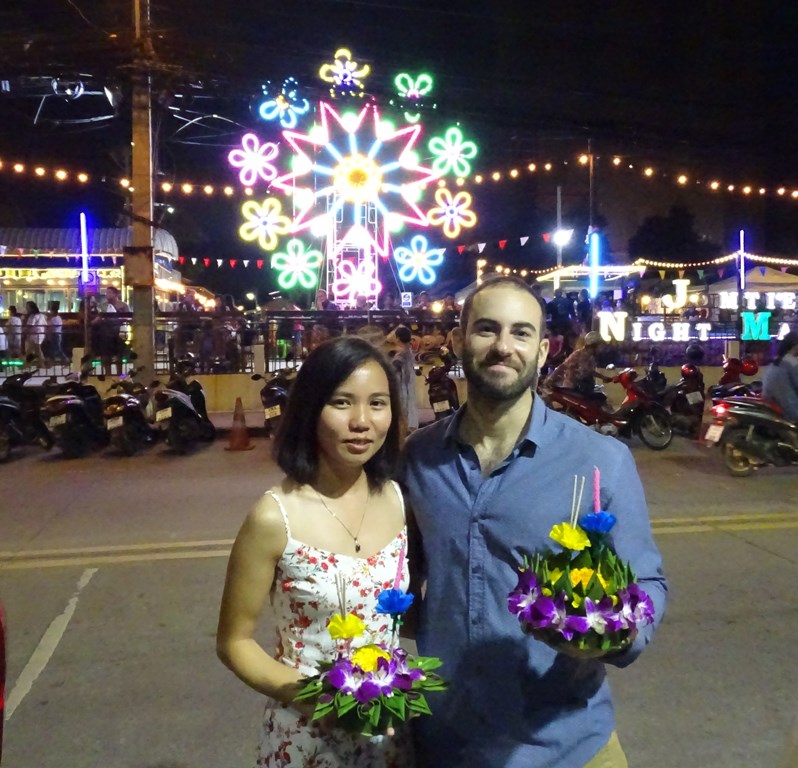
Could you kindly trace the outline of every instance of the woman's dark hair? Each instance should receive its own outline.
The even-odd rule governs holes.
[[[798,346],[798,332],[791,331],[786,334],[780,342],[777,349],[777,355],[773,362],[777,366],[781,363],[786,354],[790,352],[794,347]]]
[[[371,361],[380,365],[388,380],[392,419],[384,444],[364,466],[370,490],[375,491],[395,473],[400,451],[402,426],[400,400],[394,372],[390,363],[382,352],[368,341],[356,336],[344,336],[323,342],[304,361],[292,385],[285,412],[275,439],[274,455],[278,464],[288,477],[300,484],[311,484],[317,476],[319,461],[317,435],[317,427],[321,411],[337,388],[359,367]]]

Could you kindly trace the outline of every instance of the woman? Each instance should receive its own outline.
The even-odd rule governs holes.
[[[340,612],[338,581],[345,583],[346,609],[366,621],[369,642],[388,639],[389,622],[375,612],[377,594],[393,583],[406,541],[404,509],[398,486],[390,481],[400,451],[400,409],[397,387],[389,362],[370,342],[350,335],[322,343],[304,362],[293,385],[275,448],[276,460],[287,476],[257,503],[240,530],[230,557],[217,634],[217,654],[244,683],[267,696],[258,766],[314,766],[318,768],[405,768],[414,764],[406,733],[373,740],[337,729],[334,722],[310,723],[311,705],[294,703],[301,676],[316,674],[318,662],[332,658],[336,647],[325,629],[332,615]],[[260,646],[253,637],[268,597],[271,603],[278,632],[273,655]],[[406,566],[400,578],[404,589],[408,585]]]
[[[787,419],[798,423],[798,332],[791,331],[786,334],[780,342],[777,351],[777,356],[768,367],[764,375],[762,393],[765,399],[774,401],[781,409]]]

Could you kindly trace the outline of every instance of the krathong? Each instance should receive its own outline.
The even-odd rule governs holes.
[[[559,551],[546,550],[524,558],[523,566],[518,569],[518,583],[508,597],[508,609],[517,616],[523,631],[555,647],[567,647],[592,654],[618,652],[629,646],[642,626],[653,622],[654,611],[651,599],[637,584],[635,575],[629,564],[621,561],[614,550],[610,533],[617,519],[611,513],[600,509],[600,470],[594,469],[594,511],[578,519],[578,513],[584,487],[584,476],[577,496],[577,478],[575,475],[570,521],[553,526],[549,537],[561,547]]]
[[[431,714],[424,692],[445,690],[447,683],[433,671],[443,663],[436,657],[411,656],[396,643],[403,615],[413,602],[414,596],[399,589],[404,557],[404,547],[400,555],[397,573],[392,589],[383,590],[378,596],[376,612],[392,616],[390,638],[386,642],[355,644],[365,634],[365,623],[355,614],[346,612],[345,583],[338,578],[338,594],[341,612],[333,616],[328,624],[328,631],[337,644],[335,658],[320,663],[318,674],[301,679],[302,687],[295,700],[315,702],[313,721],[328,716],[335,718],[338,726],[368,736],[385,734],[398,723],[416,715]]]

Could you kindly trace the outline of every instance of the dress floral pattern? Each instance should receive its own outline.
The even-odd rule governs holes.
[[[275,658],[307,675],[316,674],[318,662],[332,657],[337,647],[327,632],[327,623],[333,614],[340,612],[335,574],[340,573],[346,584],[347,611],[355,613],[367,624],[363,643],[386,641],[390,635],[390,617],[376,613],[377,597],[382,590],[393,587],[401,549],[406,545],[406,527],[376,555],[366,558],[331,553],[298,541],[292,537],[286,513],[278,496],[270,490],[282,513],[286,529],[287,545],[277,565],[272,600],[277,630]],[[322,730],[291,707],[269,699],[266,704],[257,767],[265,768],[413,768],[414,764],[409,734],[399,728],[395,737],[364,737],[333,728]],[[400,587],[408,589],[409,577],[405,562]],[[398,486],[394,484],[397,494],[402,498]]]

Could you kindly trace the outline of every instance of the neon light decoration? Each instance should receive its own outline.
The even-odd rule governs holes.
[[[467,161],[474,158],[477,153],[477,145],[472,141],[465,141],[462,132],[457,126],[449,127],[443,137],[433,137],[429,142],[429,149],[436,156],[432,166],[437,175],[442,176],[450,172],[459,177],[467,177],[471,172],[471,164]]]
[[[310,290],[316,287],[318,280],[318,270],[323,262],[323,256],[320,251],[313,249],[307,249],[305,244],[299,239],[293,238],[286,243],[286,251],[273,254],[271,261],[271,267],[278,271],[278,283],[282,289],[290,290],[299,284],[302,288]]]
[[[295,78],[289,77],[283,83],[277,95],[261,103],[258,109],[259,116],[266,121],[278,120],[283,127],[289,129],[296,127],[300,116],[307,114],[310,109],[310,101],[298,95],[299,83]],[[269,84],[263,86],[264,94],[268,96]]]
[[[461,191],[453,196],[446,187],[436,189],[435,200],[438,206],[429,210],[427,216],[429,223],[435,226],[442,226],[445,236],[452,239],[457,238],[463,228],[473,227],[477,221],[477,216],[470,208],[472,201],[472,197],[469,192]]]
[[[232,166],[240,169],[239,176],[241,183],[245,186],[252,186],[260,178],[267,183],[273,180],[277,174],[277,170],[269,161],[275,159],[278,153],[278,147],[275,143],[267,142],[261,144],[257,136],[252,133],[246,133],[242,139],[242,149],[233,149],[227,157]]]
[[[346,96],[357,96],[362,97],[364,85],[362,79],[369,75],[370,69],[368,65],[359,66],[357,62],[353,60],[351,52],[347,49],[341,48],[335,52],[333,63],[324,63],[319,70],[319,76],[323,81],[331,84],[330,92],[332,99],[339,95]]]
[[[589,294],[591,298],[596,298],[598,291],[598,283],[599,277],[598,273],[600,262],[600,256],[601,244],[599,232],[594,230],[589,233],[588,238],[589,264],[590,269],[589,280]]]
[[[401,246],[394,249],[394,258],[399,267],[399,279],[405,282],[419,281],[425,285],[431,285],[435,281],[436,273],[434,268],[443,264],[445,248],[429,249],[427,238],[422,235],[416,235],[411,239],[409,247]]]
[[[343,231],[331,256],[336,256],[344,246],[373,247],[378,254],[387,255],[389,234],[384,218],[425,226],[427,222],[423,212],[413,200],[414,195],[433,177],[432,169],[417,165],[411,150],[419,135],[420,126],[407,126],[398,130],[386,129],[375,106],[369,105],[363,107],[358,114],[340,115],[328,103],[320,103],[321,124],[306,134],[286,130],[283,135],[296,154],[292,163],[294,170],[275,179],[272,186],[293,195],[297,211],[292,230],[297,232],[309,227],[319,232],[334,222],[343,222]],[[380,217],[375,232],[367,227],[367,206],[373,206]]]
[[[282,208],[281,202],[276,198],[267,198],[260,203],[252,200],[246,202],[241,206],[242,213],[247,220],[239,229],[239,236],[248,243],[257,240],[263,250],[273,250],[278,244],[278,235],[285,234],[291,231],[291,221],[288,217],[281,214]]]
[[[354,262],[341,259],[336,266],[336,276],[333,286],[333,292],[336,297],[348,302],[354,302],[357,295],[374,296],[381,292],[382,286],[377,277],[376,261],[368,259],[356,265]]]
[[[416,111],[405,111],[404,116],[408,122],[414,124],[418,122],[420,118],[419,108],[427,106],[422,102],[423,97],[428,95],[432,91],[433,85],[433,79],[428,73],[422,73],[416,77],[404,72],[395,76],[394,83],[401,101],[407,110],[410,106]],[[431,104],[432,109],[436,108],[437,104]],[[391,104],[395,103],[391,99]]]

